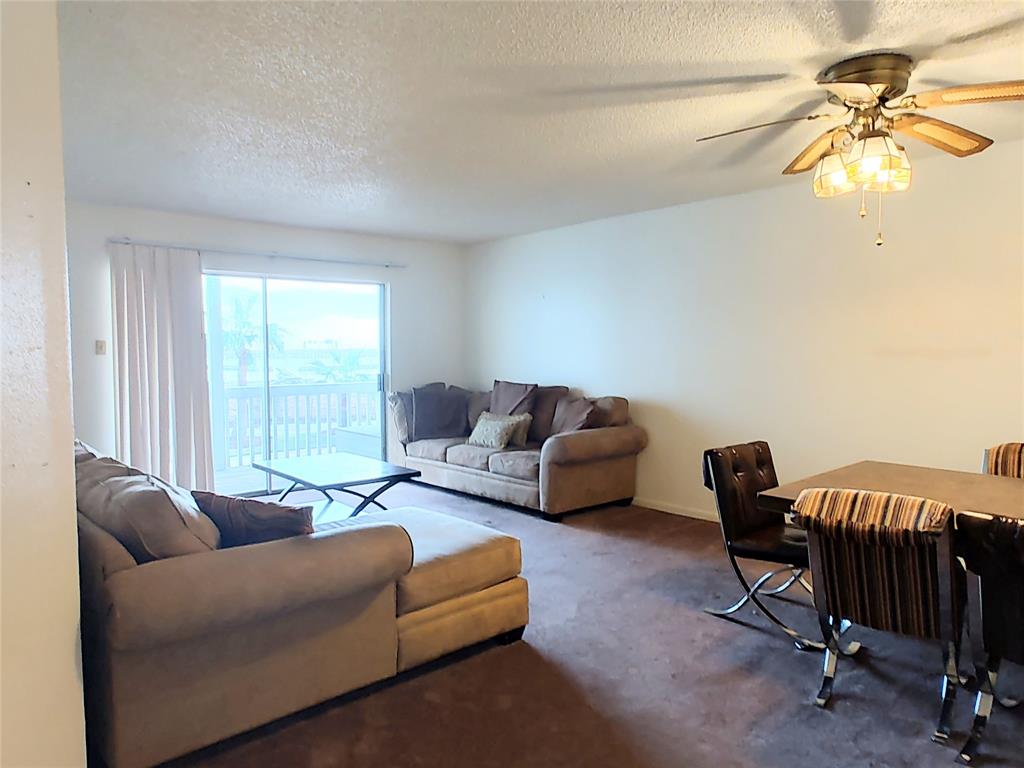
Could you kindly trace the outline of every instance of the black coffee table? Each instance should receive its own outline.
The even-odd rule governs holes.
[[[291,485],[279,496],[278,501],[282,501],[294,490],[309,489],[320,491],[330,502],[337,501],[328,491],[339,491],[362,499],[349,516],[356,516],[370,504],[386,509],[377,499],[382,493],[400,482],[420,476],[420,471],[349,453],[340,452],[331,454],[254,461],[251,467],[291,481]],[[378,484],[382,484],[368,494],[359,493],[353,487]]]

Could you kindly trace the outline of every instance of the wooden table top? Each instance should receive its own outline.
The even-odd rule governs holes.
[[[889,492],[928,498],[947,503],[957,512],[975,511],[1009,518],[1024,519],[1024,480],[982,474],[872,461],[862,461],[760,492],[758,499],[759,506],[767,510],[788,513],[802,489],[818,487],[845,488]]]

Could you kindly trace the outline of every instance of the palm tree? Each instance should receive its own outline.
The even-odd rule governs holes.
[[[231,315],[224,319],[222,339],[225,350],[231,350],[237,359],[237,385],[241,387],[247,386],[248,368],[253,359],[253,351],[261,346],[263,327],[254,316],[257,298],[253,295],[233,297]],[[276,323],[272,323],[267,326],[267,340],[270,351],[283,352],[285,331]]]

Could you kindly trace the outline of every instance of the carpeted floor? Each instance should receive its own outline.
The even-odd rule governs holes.
[[[522,643],[478,648],[362,692],[354,693],[177,761],[174,765],[234,768],[265,766],[391,768],[405,767],[474,768],[571,766],[582,768],[849,768],[953,765],[955,750],[928,741],[937,715],[941,663],[938,647],[855,629],[850,636],[865,641],[868,654],[855,661],[841,660],[831,711],[819,710],[811,703],[819,681],[820,655],[798,652],[761,617],[745,612],[746,626],[707,616],[701,608],[733,601],[738,589],[723,553],[718,526],[637,508],[611,507],[570,517],[557,525],[509,508],[410,484],[387,492],[387,506],[415,504],[449,512],[520,537],[531,595],[531,622]],[[997,710],[989,729],[984,766],[1024,766],[1024,711]],[[809,634],[816,623],[810,609],[783,604],[779,612]],[[962,693],[958,703],[955,743],[960,745],[970,721],[970,697]],[[1010,682],[1024,689],[1020,674]]]

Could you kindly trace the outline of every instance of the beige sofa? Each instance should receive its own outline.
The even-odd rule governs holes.
[[[139,564],[120,541],[79,509],[83,656],[90,751],[113,768],[132,768],[159,763],[490,638],[510,642],[520,637],[528,619],[527,582],[520,576],[521,556],[518,540],[491,529],[450,516],[414,507],[369,513],[306,536],[158,559]]]
[[[593,399],[599,426],[550,435],[540,432],[542,439],[529,442],[525,448],[493,449],[466,444],[468,433],[459,436],[410,440],[409,417],[397,392],[389,397],[389,411],[392,422],[388,434],[388,457],[391,462],[419,470],[421,482],[540,511],[546,519],[557,520],[568,512],[610,503],[629,504],[635,494],[637,456],[647,445],[647,431],[631,422],[627,399],[615,397]],[[484,409],[488,393],[467,393],[472,398],[484,397]]]

